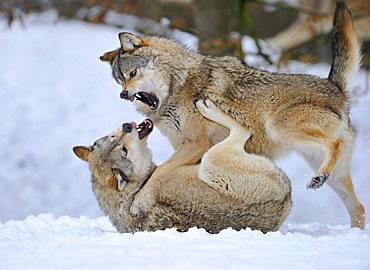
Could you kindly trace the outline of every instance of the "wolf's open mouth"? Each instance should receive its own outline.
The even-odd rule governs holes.
[[[153,128],[153,122],[149,119],[147,119],[137,126],[138,136],[140,141],[141,140],[147,136],[152,132]]]
[[[154,96],[148,93],[144,92],[138,92],[132,97],[135,99],[140,101],[149,106],[152,110],[156,110],[157,109],[159,104],[158,99]]]

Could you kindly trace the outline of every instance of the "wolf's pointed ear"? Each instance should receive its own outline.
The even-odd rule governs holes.
[[[111,51],[104,53],[105,54],[99,57],[101,61],[105,62],[109,62],[112,63],[114,57],[117,51],[118,50],[115,50]]]
[[[127,32],[122,32],[118,34],[122,49],[126,52],[127,51],[133,51],[136,49],[145,45],[144,41],[139,37]]]
[[[77,157],[78,157],[82,160],[88,162],[88,159],[91,152],[91,147],[79,146],[75,146],[74,148],[73,146],[73,151]]]

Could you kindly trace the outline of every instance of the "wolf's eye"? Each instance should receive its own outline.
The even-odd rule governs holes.
[[[123,146],[122,149],[123,155],[126,156],[127,156],[128,151],[127,148]]]
[[[130,75],[130,79],[131,78],[135,77],[137,73],[137,69],[133,69],[135,70],[131,71],[129,75]]]

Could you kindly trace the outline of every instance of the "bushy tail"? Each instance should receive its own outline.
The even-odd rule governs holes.
[[[356,34],[351,14],[343,0],[337,0],[337,2],[333,26],[332,49],[332,64],[328,79],[339,87],[343,91],[345,91],[347,86],[353,75],[357,72],[360,67],[362,58],[361,57],[361,46]]]

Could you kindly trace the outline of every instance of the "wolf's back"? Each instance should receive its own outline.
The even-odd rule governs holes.
[[[343,0],[337,0],[337,2],[333,25],[332,48],[332,64],[328,79],[339,87],[343,91],[345,91],[347,86],[353,75],[357,72],[360,67],[361,61],[361,46],[358,40],[352,17],[346,5]]]

